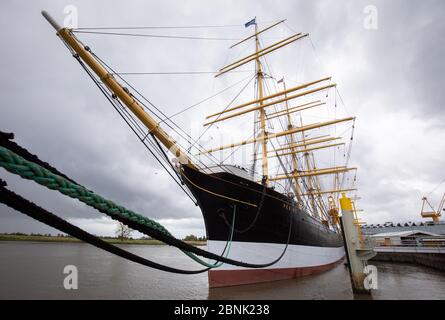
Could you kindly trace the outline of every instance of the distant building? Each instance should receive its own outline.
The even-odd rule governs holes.
[[[409,231],[413,231],[415,230],[423,232],[432,233],[440,235],[445,235],[445,222],[434,223],[430,222],[408,222],[400,223],[386,222],[383,224],[375,224],[365,225],[361,226],[361,230],[364,235],[372,235],[380,233],[396,232]]]
[[[431,243],[431,240],[440,240],[445,238],[439,234],[428,232],[416,230],[407,230],[409,231],[388,232],[375,234],[368,236],[374,241],[377,246],[421,246],[425,245],[425,242]]]
[[[366,238],[372,243],[373,249],[377,254],[373,259],[375,261],[381,261],[402,262],[415,263],[445,271],[445,235],[431,232],[416,230],[410,230],[391,232],[385,232],[369,235]],[[374,228],[374,230],[379,230]]]

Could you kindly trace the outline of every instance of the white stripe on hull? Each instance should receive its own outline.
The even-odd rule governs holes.
[[[324,247],[295,245],[289,245],[284,255],[279,262],[271,266],[266,269],[296,268],[312,267],[325,265],[337,262],[345,256],[344,247]],[[264,264],[272,261],[279,257],[285,248],[285,244],[262,243],[246,242],[232,242],[228,257],[232,259],[254,264]],[[221,241],[207,240],[208,250],[216,254],[221,255],[226,245],[226,241]],[[225,264],[223,265],[213,270],[233,270],[242,269],[246,270],[246,268]]]

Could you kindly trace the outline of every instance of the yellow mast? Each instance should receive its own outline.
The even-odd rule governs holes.
[[[282,147],[273,150],[269,150],[268,153],[273,155],[269,155],[269,157],[274,157],[276,152],[285,150],[289,150],[293,148],[301,147],[316,144],[323,143],[321,142],[336,140],[341,139],[340,137],[334,138],[323,139],[321,138],[328,137],[328,135],[323,135],[325,136],[320,136],[308,139],[306,139],[307,142],[303,144],[299,143],[291,145],[290,144],[282,145]],[[283,153],[277,155],[281,156],[286,155]],[[300,151],[302,150],[297,150]]]
[[[249,101],[240,105],[235,106],[230,108],[227,108],[221,111],[207,116],[206,119],[213,117],[222,115],[222,114],[246,107],[259,102],[269,100],[273,98],[276,98],[285,94],[285,93],[289,93],[303,89],[312,86],[321,82],[326,81],[332,79],[329,77],[307,83],[287,89],[287,90],[279,92],[266,96],[261,99],[256,99],[252,101]],[[300,104],[301,107],[312,103],[318,103],[322,101],[318,100],[317,101],[313,101],[307,104],[301,105]]]
[[[260,129],[262,133],[262,161],[263,177],[265,185],[268,186],[268,168],[267,145],[267,135],[265,121],[266,115],[265,108],[262,108],[263,104],[263,76],[262,71],[261,64],[258,53],[260,50],[260,46],[258,34],[258,27],[255,22],[255,31],[256,53],[257,80],[258,82],[258,95],[260,110]]]
[[[324,104],[326,103],[320,103],[318,104],[310,105],[305,107],[299,108],[295,107],[289,108],[286,110],[288,112],[276,112],[268,114],[267,119],[268,120],[270,120],[278,117],[285,116],[298,112],[319,106]]]
[[[275,157],[286,156],[290,155],[294,155],[298,153],[304,153],[312,151],[317,150],[334,147],[346,144],[344,143],[338,143],[336,144],[332,144],[314,147],[303,149],[298,150],[294,150],[290,152],[281,153],[277,153],[269,156],[270,158]]]
[[[287,39],[290,39],[286,41],[284,40],[283,40],[273,45],[268,47],[268,49],[258,50],[256,51],[256,55],[246,59],[246,58],[242,59],[238,62],[234,64],[232,62],[231,67],[225,66],[219,73],[214,76],[218,77],[243,65],[252,61],[256,60],[260,57],[270,53],[282,47],[301,39],[308,36],[308,34],[300,35],[301,34],[297,34]],[[258,33],[256,33],[255,38],[257,39],[258,37]],[[257,26],[255,29],[257,30]]]
[[[318,192],[317,191],[317,195],[332,194],[334,194],[344,192],[356,191],[358,189],[354,188],[349,188],[351,189],[339,189],[329,190]],[[310,194],[302,194],[302,196],[307,196]]]
[[[300,171],[293,174],[293,176],[295,176],[301,178],[314,176],[323,175],[327,175],[337,173],[341,173],[346,172],[358,169],[355,167],[350,168],[344,167],[331,167],[333,168],[312,169],[313,170]],[[270,182],[271,181],[283,180],[288,179],[288,175],[277,175],[279,176],[274,176],[269,178]],[[313,193],[317,194],[317,190]]]
[[[70,29],[60,27],[56,21],[46,12],[42,10],[42,14],[46,19],[56,30],[59,37],[83,60],[100,79],[132,112],[164,146],[184,164],[196,169],[196,167],[191,160],[181,149],[173,139],[160,127],[158,122],[145,112],[143,108],[136,99],[134,99],[129,91],[125,88],[114,78],[112,74],[108,72],[90,52],[89,48],[85,47],[75,37]]]
[[[339,222],[340,224],[340,219],[337,204],[336,206],[336,202],[333,196],[331,195],[329,196],[328,197],[328,201],[329,209],[328,213],[331,218],[332,224],[335,229],[338,230]]]
[[[337,192],[342,190],[334,190],[321,192],[317,180],[319,175],[337,174],[357,169],[355,168],[338,167],[319,169],[315,169],[315,163],[311,166],[308,156],[309,147],[299,151],[298,148],[317,143],[334,140],[339,138],[316,139],[305,139],[304,134],[306,130],[310,130],[354,119],[352,117],[319,123],[298,127],[292,125],[291,113],[321,105],[320,101],[312,102],[289,109],[288,100],[293,99],[328,89],[336,85],[332,84],[302,92],[287,94],[331,79],[325,78],[292,88],[287,89],[283,79],[284,91],[268,96],[264,96],[263,75],[260,57],[306,36],[298,34],[283,40],[271,46],[261,49],[258,35],[273,26],[259,32],[257,24],[255,24],[255,34],[250,37],[255,37],[255,54],[249,56],[221,69],[220,75],[229,71],[252,60],[256,61],[256,72],[258,87],[258,96],[255,100],[219,113],[208,116],[208,118],[255,104],[256,106],[212,121],[206,124],[218,122],[247,113],[258,110],[260,114],[260,124],[261,136],[253,139],[207,151],[203,153],[208,153],[240,145],[259,142],[262,144],[262,167],[265,186],[270,182],[290,178],[286,176],[269,177],[268,166],[268,155],[267,144],[269,139],[290,135],[290,144],[281,150],[291,149],[293,174],[291,181],[295,180],[296,193],[297,198],[310,195],[315,216],[320,217],[317,211],[314,195]],[[159,123],[149,115],[127,89],[122,86],[114,77],[80,41],[74,35],[71,29],[61,27],[45,12],[41,13],[56,30],[58,35],[65,44],[75,52],[78,56],[98,77],[107,88],[146,126],[150,134],[154,136],[173,154],[178,157],[181,163],[193,168],[197,168],[190,158],[166,132],[161,128]],[[285,113],[278,112],[270,115],[277,117],[287,115],[288,129],[282,132],[270,134],[266,131],[266,107],[274,105],[285,101],[286,109]],[[296,153],[304,151],[305,155],[307,171],[298,171]],[[309,194],[302,194],[298,179],[304,179],[309,178]],[[294,135],[300,131],[302,135],[302,141],[298,141]],[[320,201],[320,215],[326,215]],[[311,148],[314,150],[334,146],[330,145]],[[277,100],[267,101],[272,98],[278,98]],[[445,202],[445,194],[441,204]],[[312,188],[314,181],[316,189]],[[285,98],[279,98],[282,94]]]
[[[236,112],[226,116],[221,117],[215,120],[204,123],[204,126],[206,126],[214,123],[223,121],[231,118],[251,112],[281,103],[287,100],[289,100],[297,98],[328,89],[336,86],[336,84],[329,84],[331,85],[324,86],[299,93],[286,97],[288,98],[283,98],[276,100],[263,104],[262,103],[255,107],[250,108],[245,110]],[[261,101],[266,100],[264,97]]]
[[[280,24],[287,20],[285,19],[284,19],[280,21],[261,30],[256,32],[256,33],[244,39],[239,41],[236,43],[230,46],[230,48],[232,48],[254,37],[278,25],[279,24]]]
[[[328,212],[326,208],[325,209],[324,204],[321,200],[321,196],[319,195],[318,194],[317,201],[318,203],[321,211],[324,215],[328,224],[329,219],[328,218]],[[320,184],[318,175],[316,175],[315,177],[314,175],[315,188],[317,193],[321,192]],[[312,160],[312,165],[314,169],[316,168],[315,163],[314,154],[312,153],[310,153],[308,157],[310,157]]]
[[[304,147],[315,144],[337,140],[341,139],[341,137],[334,137],[324,138],[329,136],[327,135],[323,136],[319,136],[314,138],[308,139],[306,139],[306,143],[300,143],[292,145],[284,145],[283,147],[276,149],[273,151],[269,151],[269,153],[277,151],[289,150],[290,149],[300,147]]]
[[[231,63],[220,69],[219,70],[219,71],[223,71],[235,65],[239,66],[240,63],[244,64],[246,60],[250,59],[249,62],[255,59],[255,55],[256,56],[261,53],[265,52],[270,49],[274,47],[295,37],[301,35],[301,33],[299,33],[292,36],[282,40],[258,51],[251,54],[243,58]],[[251,38],[259,35],[262,32],[257,32],[259,33],[256,33],[250,37],[248,38]]]
[[[320,123],[315,123],[307,125],[303,127],[297,127],[290,130],[283,131],[281,132],[268,134],[267,139],[277,138],[283,136],[303,131],[311,130],[313,129],[331,125],[347,121],[352,121],[355,117],[347,117],[349,118],[338,119],[324,122]],[[251,139],[215,148],[200,152],[199,154],[209,153],[219,151],[226,149],[249,144],[264,140],[262,136],[257,138]]]

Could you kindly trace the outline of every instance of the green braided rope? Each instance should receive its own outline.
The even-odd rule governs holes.
[[[60,176],[55,174],[39,165],[25,159],[6,148],[0,146],[0,166],[10,172],[18,175],[25,179],[34,181],[50,189],[58,191],[70,197],[78,200],[96,209],[103,210],[111,217],[121,216],[130,220],[149,227],[161,232],[169,236],[172,236],[168,230],[160,224],[149,218],[134,212],[116,204],[115,203],[100,196],[80,185],[74,183]],[[192,253],[181,250],[188,256],[197,262],[207,267],[212,268],[220,267],[221,263],[209,264]]]
[[[132,221],[140,223],[155,229],[165,234],[170,235],[169,231],[160,224],[146,217],[136,213],[100,196],[80,185],[73,183],[62,177],[52,173],[52,172],[32,162],[26,160],[8,149],[0,146],[0,165],[8,171],[18,175],[25,179],[32,180],[50,189],[58,191],[72,198],[74,198],[94,208],[106,211],[111,216],[122,216]]]
[[[226,259],[228,256],[231,248],[233,237],[234,229],[235,229],[236,209],[236,205],[235,205],[233,213],[232,224],[230,236],[230,238],[227,244],[227,250],[225,254],[223,255]],[[188,256],[197,262],[207,267],[212,268],[217,268],[223,265],[225,263],[223,262],[217,262],[213,264],[210,264],[202,260],[198,257],[195,255],[191,254],[190,256],[188,252],[185,252]]]
[[[18,175],[25,179],[32,180],[50,189],[58,191],[70,197],[78,200],[96,209],[102,210],[112,217],[120,216],[157,230],[167,235],[172,236],[168,230],[160,224],[146,217],[136,213],[100,196],[80,185],[74,183],[36,164],[25,159],[6,148],[0,146],[0,166],[10,172]],[[210,264],[198,257],[192,253],[182,250],[184,253],[195,261],[209,268],[216,268],[222,265],[221,263]]]

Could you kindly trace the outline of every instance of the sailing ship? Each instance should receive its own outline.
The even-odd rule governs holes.
[[[284,79],[278,81],[282,88],[275,92],[266,93],[265,84],[264,59],[273,52],[305,38],[308,34],[297,33],[267,46],[261,46],[260,36],[285,21],[280,21],[260,30],[255,19],[246,24],[246,28],[253,26],[253,34],[231,46],[234,47],[252,40],[255,47],[254,52],[221,68],[215,77],[220,77],[248,64],[254,64],[255,98],[209,115],[204,126],[208,127],[216,123],[227,123],[234,118],[253,117],[254,138],[211,148],[203,148],[197,140],[189,150],[175,140],[163,128],[168,122],[168,118],[157,120],[155,115],[150,113],[136,91],[126,87],[127,83],[76,37],[75,30],[59,26],[46,12],[42,13],[74,56],[94,78],[101,89],[128,119],[137,121],[139,136],[144,144],[151,141],[150,148],[157,148],[158,154],[169,166],[169,171],[200,208],[205,224],[208,250],[213,253],[254,264],[266,264],[270,261],[278,261],[269,267],[252,269],[223,264],[208,271],[209,287],[218,287],[245,284],[298,277],[328,270],[344,258],[343,241],[339,227],[338,194],[354,191],[353,186],[344,187],[345,175],[357,169],[344,166],[317,168],[314,154],[320,150],[335,150],[346,144],[338,137],[312,134],[344,123],[354,123],[354,117],[339,118],[321,122],[302,124],[302,111],[326,106],[327,101],[311,99],[318,93],[326,94],[330,90],[336,90],[336,85],[327,77],[288,88]],[[247,169],[237,165],[215,162],[213,154],[239,148],[250,148],[254,150],[251,168]],[[267,124],[278,120],[286,124],[283,130],[272,132]],[[332,177],[330,187],[320,181],[326,176]],[[213,164],[205,163],[201,157],[213,158]],[[271,166],[275,162],[277,174],[271,174]],[[295,116],[300,117],[300,124],[295,123]],[[260,165],[260,173],[255,169]]]

